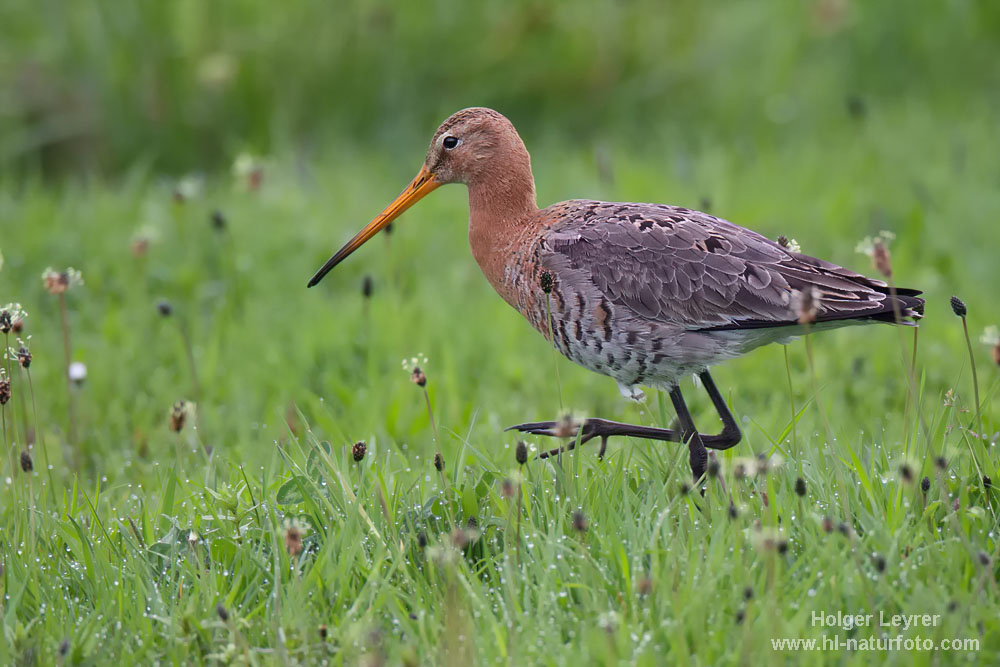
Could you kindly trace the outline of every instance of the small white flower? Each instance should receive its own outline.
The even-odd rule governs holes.
[[[68,369],[68,375],[70,380],[77,384],[83,383],[87,377],[87,368],[85,364],[81,362],[72,362]]]
[[[801,253],[801,245],[794,239],[790,239],[784,235],[780,235],[777,239],[778,244],[792,253]]]
[[[62,294],[74,287],[84,284],[81,272],[71,267],[62,272],[56,271],[49,266],[42,274],[42,279],[46,290],[53,294]]]
[[[778,549],[779,545],[784,539],[782,532],[780,530],[770,527],[761,527],[752,531],[750,536],[751,542],[755,548],[761,551],[768,552]]]
[[[748,457],[738,457],[733,460],[731,465],[732,475],[735,479],[745,479],[757,475],[757,463],[756,459]]]
[[[30,350],[30,346],[31,334],[24,339],[17,337],[17,348],[9,346],[5,354],[5,359],[16,360],[20,367],[25,369],[29,367],[32,360],[32,356]]]
[[[197,65],[197,77],[200,83],[207,88],[220,89],[231,83],[238,70],[239,64],[236,58],[229,53],[221,52],[216,52],[206,56]]]
[[[175,193],[184,200],[188,200],[196,198],[202,193],[204,180],[200,175],[190,174],[181,178],[177,183],[175,187]]]
[[[311,528],[309,523],[300,517],[285,517],[282,522],[282,530],[287,531],[290,529],[295,529],[299,531],[300,536],[304,537],[310,532]]]
[[[759,456],[756,460],[756,470],[758,474],[766,473],[766,472],[777,469],[783,466],[784,460],[779,454],[776,453],[769,456]]]
[[[619,624],[619,615],[614,611],[608,611],[600,615],[598,619],[598,626],[607,633],[614,633]]]
[[[20,331],[27,313],[22,310],[20,303],[10,303],[0,308],[0,333],[7,335],[12,331],[16,333]]]
[[[881,230],[875,237],[867,236],[856,245],[855,251],[861,254],[865,254],[871,259],[874,255],[876,242],[880,242],[887,248],[896,237],[895,233],[887,230]]]
[[[0,311],[6,311],[10,314],[12,321],[22,320],[28,317],[27,311],[24,311],[20,303],[9,303],[1,307],[0,306]]]
[[[1000,345],[1000,329],[995,325],[990,325],[985,328],[979,340],[982,343],[989,346],[993,346]]]
[[[424,368],[428,365],[428,360],[426,356],[422,354],[419,354],[408,359],[404,358],[401,363],[402,369],[408,373],[412,373],[415,368]]]
[[[804,325],[812,323],[816,321],[820,309],[821,295],[820,291],[814,286],[810,286],[803,290],[794,290],[791,295],[789,303],[791,314],[799,323]]]
[[[259,167],[259,160],[251,154],[247,152],[241,152],[235,159],[233,163],[232,170],[234,175],[241,178],[245,178],[252,172]]]
[[[427,547],[427,558],[433,562],[440,566],[447,566],[456,562],[459,556],[459,552],[453,545],[446,543],[442,543]]]

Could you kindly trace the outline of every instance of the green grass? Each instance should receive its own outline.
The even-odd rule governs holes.
[[[458,186],[436,193],[311,291],[304,283],[324,259],[398,191],[419,165],[424,140],[402,142],[390,152],[346,146],[306,166],[274,158],[258,193],[215,175],[201,195],[182,204],[140,167],[113,182],[47,187],[30,180],[0,189],[0,301],[20,301],[28,313],[37,422],[32,416],[23,374],[14,369],[14,398],[5,408],[9,453],[20,453],[27,425],[36,428],[33,475],[6,472],[0,503],[3,663],[52,664],[66,639],[66,664],[297,663],[370,664],[695,664],[888,661],[895,664],[988,663],[1000,658],[996,489],[984,489],[981,474],[998,477],[995,434],[986,443],[973,436],[973,390],[961,324],[947,306],[953,292],[967,300],[972,337],[995,321],[997,124],[988,104],[971,99],[959,115],[941,115],[904,104],[870,107],[865,119],[850,119],[841,108],[735,145],[698,131],[677,144],[654,134],[643,151],[607,146],[600,162],[590,150],[527,133],[543,203],[579,195],[699,205],[768,234],[794,236],[805,251],[868,272],[868,259],[854,252],[856,242],[885,228],[898,234],[891,248],[898,281],[927,291],[927,318],[919,331],[918,398],[906,409],[912,331],[884,326],[843,330],[812,337],[812,369],[802,340],[789,346],[789,389],[783,348],[774,346],[719,368],[715,376],[744,427],[745,441],[721,457],[722,478],[709,480],[705,498],[681,492],[689,473],[680,447],[642,441],[613,442],[603,463],[591,445],[557,460],[516,465],[510,423],[559,416],[559,393],[575,413],[666,425],[673,417],[655,392],[642,407],[622,401],[613,383],[564,361],[488,288],[466,247],[464,193]],[[940,614],[939,625],[900,632],[907,637],[978,639],[979,652],[780,652],[770,639],[868,635],[813,627],[812,612]],[[67,293],[73,359],[87,364],[88,378],[73,393],[80,442],[70,444],[58,299],[44,291],[40,276],[46,266],[80,268],[86,284]],[[973,340],[987,433],[997,432],[997,372],[986,347]],[[399,361],[425,353],[425,373],[441,442],[435,442],[422,395]],[[735,464],[758,454],[781,456],[783,465],[752,479],[735,479]],[[197,399],[197,414],[178,435],[167,427],[172,404]],[[684,386],[702,429],[714,429],[708,399]],[[293,520],[307,527],[302,554],[289,556],[285,532]],[[456,551],[454,530],[475,516],[477,529],[466,547]],[[200,391],[196,397],[180,329],[190,334]],[[144,257],[129,250],[140,234],[152,239]],[[367,456],[355,464],[350,444],[366,440]],[[360,292],[365,273],[375,280],[370,302]],[[225,214],[225,231],[212,229],[210,212]],[[584,534],[572,528],[578,510],[590,524]],[[524,495],[504,498],[505,477]],[[157,314],[160,299],[173,305],[169,318]],[[431,460],[438,450],[446,465],[439,476]],[[901,479],[904,461],[913,469],[914,483]],[[802,414],[792,430],[790,400]],[[794,493],[801,475],[807,495]]]

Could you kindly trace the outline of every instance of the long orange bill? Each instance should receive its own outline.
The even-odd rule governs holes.
[[[321,281],[325,275],[353,252],[422,198],[442,184],[424,166],[413,180],[396,199],[325,263],[308,282],[308,287],[312,287]]]

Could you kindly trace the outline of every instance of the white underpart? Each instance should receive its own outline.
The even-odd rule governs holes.
[[[645,394],[638,385],[627,385],[617,380],[618,387],[621,394],[626,398],[635,401],[640,402],[645,399]]]

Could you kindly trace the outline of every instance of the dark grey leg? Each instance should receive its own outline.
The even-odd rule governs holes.
[[[689,460],[693,476],[696,481],[701,479],[706,471],[708,455],[701,436],[697,431],[692,418],[678,386],[674,386],[669,393],[680,425],[681,441],[687,443],[689,448]]]
[[[697,433],[693,421],[680,393],[676,388],[669,393],[678,416],[679,430],[650,427],[594,418],[581,422],[579,440],[581,445],[596,437],[601,437],[602,445],[598,456],[604,456],[607,438],[613,436],[625,436],[669,442],[687,442],[691,451],[692,471],[698,479],[697,466],[700,461],[700,471],[704,472],[707,459],[706,449],[726,450],[734,446],[741,440],[741,432],[737,423],[707,370],[699,374],[703,384],[723,424],[723,429],[718,435]],[[544,436],[556,436],[557,421],[546,421],[520,424],[506,429]],[[540,454],[538,458],[545,458],[575,448],[577,440],[575,438],[566,445]],[[700,448],[692,436],[687,434],[697,435],[700,442]]]
[[[717,436],[702,436],[703,440],[708,448],[719,450],[724,450],[733,447],[740,441],[742,436],[741,431],[735,419],[717,388],[712,377],[707,370],[698,374],[723,424],[723,431]],[[707,440],[711,440],[710,444]]]

